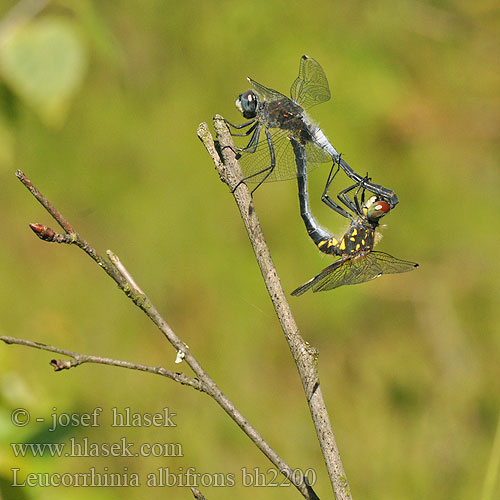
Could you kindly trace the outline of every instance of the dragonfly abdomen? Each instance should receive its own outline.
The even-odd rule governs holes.
[[[302,119],[307,129],[310,136],[309,140],[315,144],[318,147],[323,150],[336,162],[337,162],[340,155],[332,145],[320,127],[315,124],[306,113],[303,113]]]
[[[316,242],[318,249],[324,253],[332,255],[339,255],[339,256],[343,254],[340,249],[343,239],[339,242],[334,236],[330,236],[332,237]]]
[[[331,156],[334,161],[337,162],[340,155],[337,151],[331,144],[326,136],[320,128],[316,126],[313,136],[313,141],[330,156]]]

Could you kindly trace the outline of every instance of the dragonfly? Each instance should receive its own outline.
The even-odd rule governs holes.
[[[226,120],[227,124],[234,129],[231,135],[239,137],[251,137],[245,147],[237,148],[237,156],[245,176],[242,181],[257,183],[252,193],[264,182],[285,180],[295,178],[297,174],[293,150],[290,146],[290,138],[294,139],[304,146],[306,152],[307,164],[309,171],[323,163],[332,163],[329,179],[335,165],[341,168],[350,179],[357,183],[363,182],[367,189],[389,203],[392,210],[399,201],[397,195],[391,190],[380,185],[369,182],[353,170],[335,149],[319,126],[316,125],[306,112],[311,107],[329,100],[331,95],[327,78],[320,64],[310,57],[303,55],[300,61],[299,73],[291,88],[291,99],[275,90],[268,88],[248,77],[252,89],[240,94],[235,103],[237,108],[248,121],[242,124],[236,125]],[[328,205],[326,187],[321,199]],[[245,131],[239,134],[238,130]]]
[[[400,259],[383,252],[372,250],[377,241],[376,229],[380,220],[391,210],[390,203],[373,195],[365,202],[365,193],[369,188],[368,177],[340,192],[337,199],[353,213],[349,212],[331,199],[332,207],[336,207],[336,211],[350,220],[349,226],[341,238],[336,237],[320,227],[310,210],[307,186],[307,176],[306,151],[303,145],[291,137],[290,141],[296,158],[300,211],[308,233],[320,251],[341,257],[337,261],[325,268],[320,273],[292,292],[292,296],[299,296],[311,289],[315,292],[330,290],[341,286],[363,283],[387,274],[404,273],[419,267],[417,263]],[[349,198],[348,194],[355,189],[353,199]],[[361,200],[358,198],[361,190]]]

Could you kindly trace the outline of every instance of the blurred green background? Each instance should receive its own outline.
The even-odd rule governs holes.
[[[303,53],[319,61],[329,78],[333,99],[311,113],[351,166],[396,191],[402,203],[384,221],[388,226],[378,249],[421,264],[417,271],[289,300],[304,338],[320,350],[319,368],[323,390],[354,499],[443,499],[500,498],[500,485],[482,496],[500,410],[499,245],[496,216],[499,190],[499,9],[495,1],[256,1],[181,1],[138,2],[35,2],[40,12],[29,11],[30,2],[0,2],[0,208],[2,215],[0,332],[77,351],[187,371],[186,365],[174,365],[175,352],[148,320],[83,253],[72,247],[43,243],[27,228],[30,221],[56,225],[13,175],[20,167],[100,253],[111,247],[220,387],[292,468],[315,469],[319,498],[333,498],[299,380],[235,205],[195,132],[199,123],[219,113],[234,122],[241,122],[233,100],[247,88],[246,75],[287,95]],[[98,471],[148,473],[167,466],[172,473],[192,467],[198,474],[234,474],[234,487],[199,487],[208,499],[298,498],[299,493],[283,487],[245,488],[241,471],[257,468],[271,481],[271,465],[210,398],[162,378],[122,369],[91,365],[55,374],[49,366],[50,353],[0,344],[0,486],[4,499],[121,498],[193,498],[187,488],[140,487],[120,488],[8,488],[14,467],[21,472],[86,472],[94,465]],[[255,204],[283,286],[288,293],[332,262],[310,242],[299,216],[295,182],[266,184],[255,194]],[[183,458],[136,458],[14,457],[10,442],[67,442],[70,437],[108,444],[124,438],[133,443],[181,443]],[[112,428],[109,419],[112,406],[153,413],[167,407],[176,414],[176,428]],[[100,405],[104,412],[98,428],[74,427],[48,433],[52,413],[90,412]],[[328,169],[324,166],[310,175],[314,214],[333,233],[341,233],[346,223],[317,201]],[[28,408],[33,421],[24,428],[12,426],[11,413],[14,408]]]

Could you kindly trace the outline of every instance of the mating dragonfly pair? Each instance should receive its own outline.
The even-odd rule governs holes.
[[[376,242],[375,231],[381,218],[397,205],[399,201],[395,192],[373,182],[367,177],[360,176],[345,161],[329,141],[324,133],[306,114],[306,110],[317,104],[328,101],[331,97],[327,79],[321,66],[312,58],[303,56],[300,63],[299,74],[291,88],[291,99],[248,78],[253,89],[241,94],[236,101],[236,106],[248,121],[239,125],[227,124],[237,130],[245,130],[244,134],[233,131],[232,136],[250,137],[248,144],[238,150],[237,156],[245,176],[242,181],[258,183],[252,193],[264,182],[282,180],[297,177],[301,214],[308,233],[320,251],[341,257],[302,286],[293,291],[291,295],[300,295],[310,289],[314,292],[333,289],[342,285],[362,283],[386,274],[406,272],[416,268],[418,264],[396,258],[383,252],[372,251]],[[350,221],[349,227],[340,240],[321,228],[310,212],[307,184],[307,172],[326,161],[332,165],[321,199],[325,204]],[[329,191],[334,178],[341,169],[355,183],[337,195],[338,203],[329,196]],[[366,190],[374,195],[365,201]],[[354,190],[353,200],[347,195]]]

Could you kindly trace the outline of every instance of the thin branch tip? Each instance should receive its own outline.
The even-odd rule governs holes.
[[[197,134],[200,139],[210,133],[208,128],[208,124],[205,122],[201,122],[198,127],[197,130]]]
[[[197,489],[193,487],[191,487],[191,490],[195,499],[198,500],[206,500],[206,499],[202,493]]]

